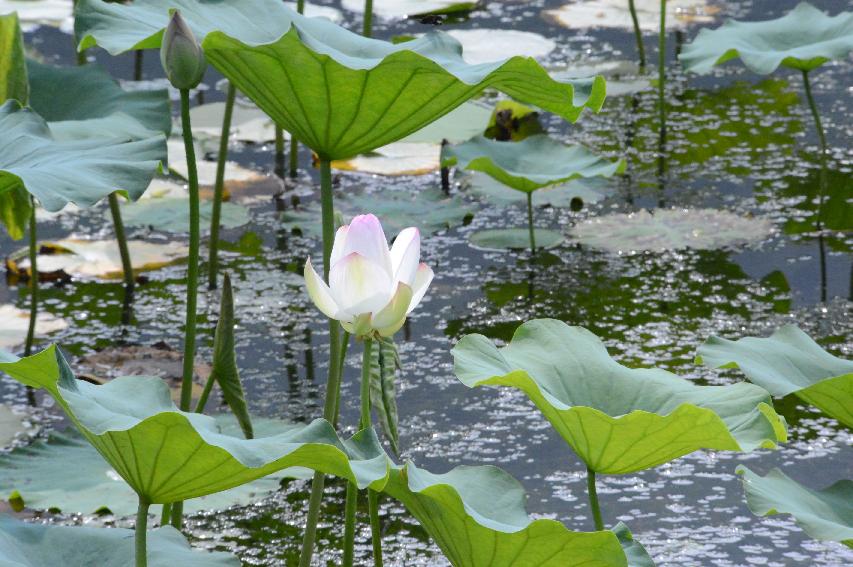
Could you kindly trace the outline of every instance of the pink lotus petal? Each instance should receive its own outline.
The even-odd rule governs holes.
[[[342,253],[346,256],[355,252],[375,263],[387,271],[390,278],[392,276],[391,265],[391,259],[387,241],[380,222],[373,214],[355,216],[349,226]]]

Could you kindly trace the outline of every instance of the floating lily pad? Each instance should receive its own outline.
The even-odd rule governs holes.
[[[768,338],[746,337],[733,341],[714,336],[710,337],[698,350],[697,362],[716,368],[739,368],[750,381],[770,392],[773,396],[785,396],[793,393],[841,422],[848,427],[853,428],[853,361],[838,358],[825,351],[805,333],[792,324],[779,329]]]
[[[743,476],[743,483],[749,508],[755,515],[764,516],[779,514],[791,514],[802,529],[813,539],[839,542],[853,549],[853,480],[842,480],[822,490],[813,490],[802,485],[788,477],[778,469],[773,469],[763,478],[746,467],[740,466],[736,471]]]
[[[126,567],[134,564],[134,531],[129,529],[112,528],[76,527],[23,522],[0,515],[0,563],[12,567],[42,567],[46,565],[68,567],[91,567],[95,557],[98,567]],[[235,556],[225,553],[193,550],[183,536],[174,528],[168,526],[149,531],[147,535],[148,567],[239,567],[241,563]]]
[[[762,241],[772,235],[771,221],[758,217],[747,218],[725,210],[705,209],[657,209],[650,213],[646,210],[625,214],[612,214],[593,218],[580,223],[571,230],[571,236],[585,245],[619,254],[647,251],[658,252],[685,248],[702,249],[712,249],[749,244]]]
[[[438,189],[432,188],[412,193],[401,191],[386,191],[355,194],[349,193],[335,199],[335,207],[347,221],[355,216],[369,211],[379,217],[388,233],[397,233],[407,227],[415,226],[425,233],[436,232],[462,223],[473,213],[466,203],[457,196],[448,197]],[[282,222],[288,227],[315,236],[321,236],[321,213],[319,204],[313,203],[297,211],[288,211],[282,214]]]
[[[9,304],[0,305],[0,320],[2,324],[0,328],[0,349],[11,349],[23,345],[26,339],[29,322],[29,311],[21,309]],[[35,330],[36,337],[43,338],[47,335],[66,329],[69,324],[64,320],[47,313],[41,312],[37,314]]]
[[[415,16],[434,14],[454,14],[471,11],[477,5],[478,0],[467,1],[463,0],[378,0],[373,3],[373,12],[375,16],[385,19],[398,19]],[[344,9],[357,13],[364,13],[364,2],[360,0],[342,0],[341,4]]]
[[[504,229],[491,229],[474,232],[469,237],[469,242],[476,247],[489,250],[526,249],[530,247],[529,228],[506,228]],[[557,231],[535,227],[534,231],[537,247],[546,249],[555,247],[564,241],[563,235]]]
[[[117,516],[129,516],[136,512],[136,496],[132,489],[87,440],[74,430],[61,433],[54,433],[45,441],[38,441],[29,446],[17,449],[6,455],[0,455],[0,500],[17,490],[28,508],[42,510],[54,508],[65,514],[92,514],[108,511]],[[235,488],[189,500],[184,505],[185,512],[194,513],[205,510],[221,510],[236,505],[246,505],[262,499],[279,489],[281,480],[293,473],[299,477],[305,476],[300,470],[281,471]],[[258,437],[269,437],[288,431],[293,426],[282,421],[255,417],[252,422]],[[232,414],[215,416],[215,426],[221,434],[242,439],[242,431]],[[73,469],[73,476],[67,473]]]
[[[608,98],[631,94],[645,90],[652,86],[652,81],[647,76],[643,77],[638,63],[632,61],[618,60],[607,60],[594,62],[575,64],[570,68],[553,72],[553,76],[559,80],[573,80],[577,86],[582,86],[584,81],[592,82],[596,76],[603,76],[606,80],[606,89]]]
[[[404,504],[430,535],[455,567],[510,567],[522,564],[526,567],[562,567],[569,565],[600,567],[623,565],[642,567],[654,565],[644,550],[633,540],[629,531],[621,524],[612,531],[588,532],[572,532],[559,521],[548,519],[531,520],[525,509],[525,494],[520,484],[506,472],[494,466],[460,466],[444,474],[433,474],[408,462],[404,467],[393,470],[384,491]],[[633,561],[625,556],[629,552]]]
[[[624,170],[625,161],[608,161],[594,154],[582,146],[567,146],[545,135],[534,135],[517,142],[506,142],[491,140],[483,136],[477,136],[462,144],[445,146],[442,150],[442,166],[456,166],[460,168],[484,172],[506,185],[523,192],[531,192],[543,187],[569,181],[576,178],[609,177]]]
[[[123,277],[122,264],[117,245],[114,240],[83,240],[71,238],[39,243],[41,252],[37,259],[39,278],[52,279],[64,277],[94,277],[104,279],[117,279]],[[175,242],[165,243],[154,243],[138,240],[128,240],[128,246],[134,272],[150,271],[182,261],[188,254],[188,247],[184,244]],[[29,260],[24,249],[7,260],[7,267],[13,272],[21,274],[29,274]]]
[[[7,447],[18,437],[18,435],[28,429],[24,416],[15,412],[6,405],[0,403],[0,449]]]
[[[608,28],[634,29],[627,0],[575,0],[559,8],[545,11],[544,15],[557,24],[571,29]],[[719,7],[706,0],[666,0],[667,15],[666,24],[668,30],[684,28],[692,24],[713,22],[715,15],[720,11]],[[661,0],[634,0],[639,26],[645,32],[658,32],[660,25],[660,12]]]
[[[488,125],[492,112],[492,107],[476,101],[468,101],[421,129],[400,140],[406,143],[428,143],[440,145],[443,139],[453,143],[461,142],[483,132]]]
[[[29,201],[26,192],[36,197],[47,211],[59,211],[70,202],[83,206],[90,206],[117,190],[135,200],[141,195],[159,168],[162,157],[162,135],[132,141],[110,138],[59,141],[54,138],[46,122],[31,110],[21,108],[17,101],[8,101],[0,107],[0,131],[4,132],[0,144],[0,197],[15,197],[18,205],[14,218],[2,216],[13,238],[22,236],[22,226],[29,214]]]
[[[287,431],[273,436],[246,440],[220,434],[213,417],[179,411],[171,400],[168,386],[156,377],[120,377],[100,386],[77,380],[60,352],[53,345],[38,354],[21,359],[0,352],[0,370],[26,385],[46,389],[78,429],[140,497],[155,504],[187,500],[236,487],[290,467],[304,467],[343,477],[363,488],[381,489],[387,480],[389,461],[372,429],[363,430],[348,441],[341,442],[330,423],[321,419],[306,425],[292,425]]]
[[[488,63],[503,60],[515,56],[521,56],[542,59],[552,52],[556,47],[556,42],[539,34],[527,31],[477,28],[476,29],[450,30],[446,33],[460,42],[463,48],[463,55],[466,62],[470,64]]]
[[[805,71],[813,70],[829,60],[846,58],[853,49],[853,12],[843,12],[833,17],[806,2],[802,2],[786,15],[776,19],[756,22],[745,22],[730,20],[716,30],[702,29],[694,41],[682,48],[680,59],[688,70],[699,73],[708,73],[714,66],[739,57],[751,71],[761,74],[770,74],[780,66]]]
[[[276,127],[271,118],[250,102],[236,99],[232,110],[231,133],[231,138],[241,142],[258,143],[270,142],[274,140]],[[218,139],[220,137],[226,102],[212,102],[193,107],[190,112],[193,135],[198,138]],[[181,129],[180,120],[178,119],[175,129]],[[289,139],[289,134],[284,132],[285,139]]]
[[[73,2],[66,0],[0,0],[0,14],[17,12],[23,30],[29,32],[42,25],[60,28],[64,31],[70,31],[73,26]]]
[[[126,226],[142,226],[163,231],[180,233],[189,232],[189,203],[188,199],[172,198],[153,198],[134,203],[129,203],[122,205],[122,213]],[[232,203],[224,202],[221,206],[220,224],[226,228],[234,228],[247,224],[250,220],[249,210],[244,206]],[[209,227],[212,214],[213,203],[204,200],[200,205],[200,217],[202,225]]]
[[[625,474],[651,468],[701,449],[749,452],[759,448],[771,448],[786,440],[785,423],[773,410],[770,394],[749,382],[725,386],[699,386],[662,369],[634,369],[623,366],[611,358],[600,339],[584,328],[570,326],[558,320],[540,319],[521,324],[506,347],[499,349],[484,335],[466,335],[453,349],[456,376],[467,386],[511,386],[524,392],[589,468],[599,473]]]
[[[559,207],[568,207],[575,206],[580,199],[581,204],[589,204],[597,202],[614,192],[614,186],[601,179],[575,179],[575,180],[542,188],[532,193],[533,206],[538,207],[548,206]],[[463,190],[482,197],[488,204],[500,206],[523,205],[526,201],[526,194],[508,187],[492,177],[482,172],[474,171],[462,178],[461,183]]]
[[[188,178],[188,169],[185,148],[182,140],[171,138],[168,142],[168,155],[169,169],[184,179]],[[225,169],[225,177],[226,187],[231,183],[243,183],[259,181],[265,179],[265,174],[243,167],[233,161],[227,161]],[[196,147],[197,169],[199,184],[203,186],[215,185],[217,165],[216,161],[210,161],[203,159],[204,154]]]
[[[155,178],[140,198],[142,200],[165,198],[188,198],[188,190],[185,184],[178,183],[168,179]]]

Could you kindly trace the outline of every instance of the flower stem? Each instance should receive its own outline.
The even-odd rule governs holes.
[[[231,124],[236,94],[236,87],[229,80],[220,138],[211,221],[209,245],[208,280],[208,289],[216,289],[217,285],[218,259],[218,246],[221,212],[224,189],[224,178],[227,159]]]
[[[816,103],[813,97],[808,71],[802,71],[806,96],[814,121],[820,144],[820,166],[818,211],[816,222],[816,230],[818,234],[819,256],[821,279],[821,302],[825,302],[827,298],[826,256],[823,232],[823,223],[822,219],[824,199],[827,187],[827,167],[828,147],[825,134]]]
[[[345,525],[343,555],[342,567],[352,567],[354,563],[354,547],[358,491],[357,487],[353,482],[348,482],[346,490],[345,511]]]
[[[188,167],[189,195],[189,249],[186,296],[186,315],[180,407],[181,411],[190,411],[196,337],[197,289],[198,285],[200,225],[198,180],[190,117],[190,97],[188,89],[180,89],[183,137]],[[173,502],[171,523],[176,529],[181,529],[183,507],[181,502]]]
[[[362,364],[361,391],[360,389],[361,403],[360,422],[359,429],[364,429],[371,426],[370,399],[370,384],[372,356],[372,340],[368,338],[364,340],[364,346]]]
[[[365,0],[364,10],[363,33],[363,37],[371,37],[372,33],[373,2],[372,0]]]
[[[365,338],[362,365],[361,400],[361,416],[360,429],[364,430],[372,426],[370,395],[370,388],[373,340]],[[375,491],[368,489],[368,503],[374,559],[374,566],[379,567],[383,566],[381,534],[381,525],[379,516],[378,495]]]
[[[527,192],[527,213],[528,221],[529,235],[531,250],[531,255],[535,257],[536,251],[535,232],[534,228],[533,217],[532,192]]]
[[[132,292],[135,286],[135,282],[132,264],[129,252],[128,244],[121,214],[117,193],[113,192],[108,196],[108,200],[119,250],[126,292]]]
[[[635,5],[635,0],[629,0],[629,9],[633,24],[635,37],[637,45],[640,72],[645,73],[646,59],[642,31],[640,27]]]
[[[333,193],[331,171],[331,160],[321,157],[320,164],[322,230],[323,240],[323,263],[325,280],[328,281],[330,266],[330,258],[335,232]],[[342,367],[340,361],[341,351],[340,326],[337,321],[329,319],[330,354],[324,406],[324,417],[331,423],[336,422],[336,413],[339,406],[341,371]],[[306,527],[303,539],[299,567],[310,567],[313,552],[316,530],[326,477],[321,473],[315,472],[312,483]]]
[[[666,62],[666,0],[660,0],[660,23],[658,52],[658,85],[659,129],[658,182],[658,206],[662,208],[665,204],[664,193],[665,189],[667,130],[665,100]]]
[[[139,501],[135,527],[135,567],[147,567],[147,528],[148,512],[150,504],[144,497],[139,496]]]
[[[35,198],[30,195],[30,203],[31,207],[29,223],[29,251],[30,273],[29,281],[30,287],[30,310],[28,330],[26,338],[24,355],[29,357],[32,353],[36,321],[38,312],[39,278],[37,264],[38,246],[37,237],[36,212],[36,205]]]
[[[279,178],[283,179],[285,175],[284,166],[285,161],[284,148],[284,132],[282,128],[276,125],[275,128],[275,145],[274,168],[274,172]]]
[[[374,560],[374,567],[382,567],[383,563],[382,542],[381,523],[379,515],[379,493],[368,488],[368,502]]]
[[[595,473],[591,468],[587,467],[587,478],[588,496],[596,530],[600,531],[604,530],[604,524],[602,519],[596,487],[596,478]]]

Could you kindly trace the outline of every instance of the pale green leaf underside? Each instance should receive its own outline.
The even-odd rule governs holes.
[[[488,250],[515,250],[526,249],[530,247],[529,227],[519,228],[486,229],[474,232],[469,236],[469,242],[475,247]],[[564,241],[564,236],[559,231],[541,228],[534,228],[536,247],[540,249],[547,249],[556,247]]]
[[[793,393],[840,421],[847,426],[853,428],[853,361],[838,358],[825,351],[805,333],[794,325],[788,325],[779,329],[768,338],[746,337],[733,341],[711,336],[698,350],[697,362],[716,368],[739,368],[746,376],[748,380],[770,392],[773,396],[783,396]]]
[[[806,487],[789,478],[778,469],[772,469],[764,478],[753,472],[748,468],[742,466],[736,471],[742,475],[748,506],[753,513],[759,516],[778,514],[791,514],[802,529],[814,539],[840,542],[853,548],[853,480],[842,480],[822,490],[814,490]]]
[[[785,423],[773,410],[769,394],[759,387],[745,383],[723,386],[698,386],[662,369],[629,369],[612,360],[600,339],[587,330],[550,319],[539,319],[520,325],[508,346],[499,349],[483,335],[467,335],[453,349],[456,376],[469,387],[487,385],[516,387],[526,393],[556,430],[591,469],[601,473],[625,474],[653,467],[700,449],[750,451],[760,447],[772,447],[786,439]]]
[[[212,417],[182,412],[173,405],[168,386],[160,379],[152,377],[119,377],[100,387],[76,380],[56,347],[53,345],[36,355],[22,359],[6,356],[1,357],[0,369],[24,384],[45,389],[53,396],[80,431],[133,489],[152,503],[164,503],[185,500],[235,487],[289,467],[304,467],[343,477],[363,487],[370,485],[381,488],[387,478],[388,460],[372,430],[364,430],[348,441],[341,442],[328,422],[319,419],[307,425],[294,425],[288,431],[268,437],[248,440],[220,434]]]
[[[31,110],[21,109],[15,101],[7,101],[0,110],[0,194],[24,186],[26,190],[37,198],[48,211],[58,211],[70,202],[83,206],[91,206],[116,190],[123,191],[135,200],[143,193],[158,170],[163,153],[163,135],[129,142],[123,138],[97,138],[81,140],[58,141],[53,138],[46,122]]]
[[[604,78],[596,78],[588,97],[576,92],[571,83],[554,81],[534,59],[518,57],[490,64],[469,65],[463,60],[460,43],[445,33],[432,32],[414,40],[398,44],[362,37],[324,19],[303,17],[276,0],[245,0],[239,3],[203,2],[196,0],[155,0],[127,5],[84,0],[79,7],[76,28],[81,47],[88,47],[96,43],[114,53],[129,49],[157,46],[171,7],[179,9],[202,43],[208,60],[282,127],[326,159],[345,159],[377,148],[410,135],[490,87],[515,98],[574,121],[585,107],[598,111],[604,100]]]
[[[534,192],[532,199],[534,207],[550,206],[557,207],[569,207],[574,199],[579,199],[586,204],[596,203],[615,191],[616,188],[603,179],[596,178],[584,180],[577,179],[572,181],[543,188]],[[492,205],[497,206],[524,205],[526,201],[526,195],[509,187],[484,173],[475,171],[461,179],[463,189],[481,198]]]
[[[61,526],[22,522],[0,514],[0,565],[7,567],[41,567],[46,566],[79,567],[126,567],[134,564],[134,532],[130,529]],[[211,553],[192,549],[180,532],[169,526],[150,531],[147,536],[148,567],[239,567],[240,562],[235,556],[221,552]]]
[[[125,225],[147,227],[168,232],[185,233],[189,231],[189,202],[187,198],[164,197],[160,198],[143,199],[134,203],[124,203],[121,207]],[[233,203],[225,202],[221,204],[220,217],[220,226],[227,228],[235,228],[246,224],[251,220],[249,211],[245,206]],[[209,201],[202,201],[199,206],[200,223],[204,226],[209,227],[213,212],[213,203]]]
[[[563,567],[567,565],[591,567],[615,567],[628,565],[620,540],[612,531],[590,532],[574,532],[558,521],[547,519],[532,520],[525,510],[525,494],[519,483],[503,470],[492,466],[460,466],[444,474],[433,474],[408,462],[405,467],[393,469],[384,491],[404,504],[408,510],[421,524],[455,567]],[[650,559],[648,563],[631,563],[630,566],[651,565]]]
[[[609,177],[624,170],[624,161],[612,162],[597,156],[582,146],[567,146],[545,135],[535,135],[518,142],[496,141],[479,135],[462,144],[445,146],[442,150],[442,166],[458,166],[459,168],[484,172],[505,185],[523,192],[531,192],[537,189],[579,178]]]
[[[715,66],[739,57],[751,71],[761,74],[769,74],[776,70],[780,65],[803,71],[813,70],[829,60],[845,58],[853,49],[853,12],[842,12],[835,16],[830,16],[810,4],[802,2],[786,15],[774,20],[754,22],[729,21],[717,29],[702,29],[694,41],[683,48],[679,58],[687,69],[699,73],[707,73]]]

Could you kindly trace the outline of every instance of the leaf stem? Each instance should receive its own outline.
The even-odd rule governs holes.
[[[122,266],[123,275],[125,287],[127,293],[132,293],[135,286],[135,279],[125,231],[120,209],[117,193],[113,192],[108,196],[108,200],[111,213]]]
[[[594,521],[596,530],[600,531],[604,530],[604,525],[601,514],[599,502],[597,494],[595,472],[587,465],[587,481],[588,495],[590,506]]]
[[[374,567],[383,567],[382,539],[381,527],[381,523],[379,515],[379,493],[368,488],[368,506],[369,510],[371,531],[374,560]]]
[[[803,70],[802,72],[806,96],[813,117],[820,144],[820,165],[818,210],[816,222],[816,230],[818,234],[819,258],[821,281],[821,302],[825,302],[827,298],[827,284],[826,255],[823,231],[823,207],[827,186],[827,169],[828,145],[816,103],[813,96],[808,71]]]
[[[227,160],[230,132],[236,93],[236,87],[229,80],[226,98],[223,119],[221,130],[217,164],[210,230],[208,269],[208,289],[217,289],[218,255],[218,245],[222,202],[224,191],[224,177]]]
[[[38,311],[39,281],[37,262],[38,249],[36,215],[36,202],[34,197],[30,195],[30,203],[31,207],[29,223],[29,251],[30,273],[29,281],[30,285],[30,309],[28,329],[26,338],[24,356],[31,356],[33,347],[35,328]]]
[[[666,0],[661,0],[660,5],[660,23],[658,53],[658,85],[659,129],[658,182],[659,185],[658,204],[661,208],[665,206],[664,194],[665,188],[666,158],[667,125],[666,120],[665,97],[666,69]]]
[[[527,211],[528,223],[529,235],[531,251],[531,256],[535,256],[536,252],[535,232],[534,228],[533,219],[533,215],[532,192],[527,192]]]
[[[363,37],[371,37],[372,33],[373,2],[372,0],[365,0],[364,10],[363,33]]]
[[[148,512],[150,504],[144,497],[140,495],[139,500],[135,528],[135,567],[147,567],[147,528]]]
[[[197,293],[199,269],[200,225],[198,180],[190,117],[190,97],[188,89],[180,89],[183,137],[188,167],[189,195],[189,251],[186,296],[186,309],[185,332],[180,407],[181,411],[189,411],[191,402],[196,336]],[[178,529],[182,528],[182,502],[173,503],[171,524]]]
[[[637,46],[640,72],[645,74],[646,59],[642,31],[640,27],[635,5],[635,0],[629,0],[629,9],[633,24]]]
[[[343,550],[343,567],[353,567],[354,561],[354,547],[358,493],[358,487],[353,483],[348,481],[346,490],[345,509],[345,526]]]
[[[338,375],[340,380],[342,380],[345,365],[345,361],[347,354],[350,341],[350,334],[348,331],[344,331],[342,339],[339,361]],[[337,427],[339,415],[340,396],[336,395],[336,405],[334,411],[334,418],[331,422],[334,427]]]
[[[278,177],[283,179],[285,175],[284,166],[285,162],[284,147],[284,132],[282,128],[276,125],[275,128],[275,145],[274,168],[274,172]]]
[[[323,243],[323,264],[325,280],[328,281],[330,266],[330,257],[335,235],[334,204],[331,170],[331,160],[322,157],[319,164],[320,171],[322,227]],[[335,320],[329,318],[329,334],[330,354],[324,406],[324,418],[331,423],[336,422],[336,413],[339,406],[341,371],[341,351],[340,324]],[[299,567],[310,567],[325,482],[325,475],[316,471],[313,478],[308,512],[299,563]]]

